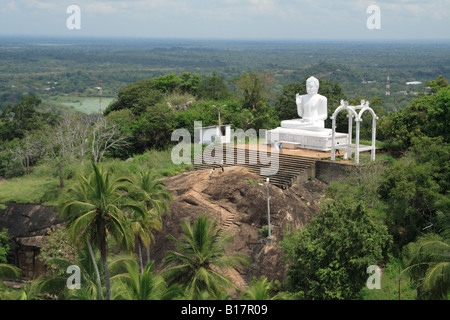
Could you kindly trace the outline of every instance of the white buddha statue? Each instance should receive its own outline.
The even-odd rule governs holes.
[[[285,120],[281,122],[281,127],[284,128],[311,130],[319,130],[324,129],[324,122],[327,117],[327,98],[318,94],[319,82],[315,77],[311,77],[306,80],[306,86],[307,94],[303,95],[296,94],[296,100],[298,115],[302,118],[300,119]]]

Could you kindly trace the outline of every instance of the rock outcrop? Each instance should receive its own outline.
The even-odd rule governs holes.
[[[37,204],[29,204],[7,203],[6,209],[0,210],[0,228],[8,228],[8,234],[12,236],[10,243],[10,249],[7,258],[8,262],[17,266],[22,270],[22,276],[28,278],[34,278],[44,273],[45,270],[43,262],[37,259],[44,240],[49,230],[60,223],[57,212],[54,207],[44,206]]]
[[[174,196],[170,207],[171,215],[164,218],[162,230],[157,234],[155,243],[151,247],[151,259],[155,259],[157,268],[161,268],[161,263],[167,250],[174,249],[166,237],[170,233],[178,239],[181,235],[180,219],[188,219],[192,221],[201,214],[205,214],[217,220],[220,226],[234,235],[234,244],[227,249],[230,254],[236,252],[245,254],[251,259],[251,264],[248,268],[241,270],[231,270],[228,274],[237,286],[241,288],[250,283],[253,277],[267,276],[269,280],[285,280],[286,272],[283,250],[278,244],[287,229],[298,229],[307,224],[315,214],[319,213],[319,202],[324,193],[326,184],[315,181],[309,181],[301,185],[296,184],[285,191],[269,184],[272,242],[262,236],[260,230],[268,224],[266,188],[259,175],[250,172],[245,168],[237,166],[226,167],[224,173],[217,169],[213,177],[209,178],[210,170],[201,170],[183,173],[173,177],[162,179]]]

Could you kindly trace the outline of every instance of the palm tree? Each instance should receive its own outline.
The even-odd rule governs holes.
[[[0,300],[41,300],[40,292],[39,287],[39,283],[36,281],[29,282],[19,289],[14,289],[7,286],[3,283],[2,279],[9,278],[19,278],[20,276],[21,270],[13,265],[0,263]]]
[[[140,243],[143,242],[147,252],[147,265],[150,261],[150,242],[155,240],[152,231],[153,230],[157,231],[161,230],[162,222],[161,224],[162,216],[165,213],[170,214],[169,203],[173,199],[170,191],[165,188],[166,186],[164,182],[156,179],[156,176],[149,171],[145,172],[141,172],[137,180],[136,187],[132,193],[132,197],[137,200],[143,200],[145,203],[149,214],[142,218],[134,216],[132,217],[133,225],[133,232],[138,237],[139,253],[140,251]],[[141,263],[141,270],[143,269],[142,262]],[[143,258],[140,255],[140,260]]]
[[[415,242],[408,244],[405,249],[405,260],[406,268],[402,271],[409,275],[413,281],[418,285],[418,299],[428,297],[431,299],[441,299],[446,297],[450,292],[450,243],[439,236],[435,234],[429,234],[420,238]]]
[[[296,300],[295,295],[287,291],[280,291],[274,295],[273,292],[279,290],[279,285],[276,280],[275,283],[268,281],[267,277],[262,276],[258,279],[254,277],[250,285],[246,289],[242,295],[240,299],[243,300]]]
[[[15,295],[14,296],[15,291],[7,286],[6,286],[2,280],[6,278],[19,278],[20,276],[20,269],[12,265],[4,263],[0,263],[0,300],[15,300],[17,299]]]
[[[75,261],[69,261],[63,258],[54,258],[46,261],[50,264],[56,267],[56,272],[48,275],[44,275],[34,281],[38,283],[40,294],[44,293],[57,299],[82,300],[104,300],[101,286],[99,269],[97,267],[97,263],[100,259],[98,251],[94,252],[88,246],[84,246],[81,250],[77,252]],[[81,274],[81,289],[71,290],[67,289],[67,276],[66,271],[68,266],[75,264],[80,268]]]
[[[162,276],[155,273],[153,269],[153,261],[146,265],[143,271],[140,273],[138,264],[133,256],[117,256],[110,264],[111,272],[114,273],[118,269],[125,268],[126,272],[117,274],[111,277],[114,290],[113,289],[114,294],[113,299],[136,300],[164,300],[171,299],[175,297],[181,297],[181,290],[177,287],[168,287]]]
[[[64,205],[60,214],[61,218],[67,218],[66,224],[68,228],[70,238],[78,247],[83,247],[86,243],[91,244],[96,248],[99,247],[104,270],[106,293],[107,299],[110,300],[110,284],[107,260],[107,236],[110,235],[126,250],[131,250],[133,246],[133,235],[128,222],[126,214],[122,209],[129,208],[145,217],[145,210],[134,201],[130,201],[127,191],[132,182],[129,178],[112,178],[110,172],[103,172],[102,168],[93,163],[93,172],[89,177],[80,176],[78,185],[71,190],[72,200]]]
[[[153,208],[160,217],[164,213],[170,214],[170,211],[168,203],[172,200],[172,196],[169,190],[165,188],[166,186],[164,182],[156,179],[156,175],[153,174],[149,171],[140,173],[139,178],[139,186],[142,192],[141,195],[146,204],[149,209]]]
[[[133,233],[137,239],[139,260],[140,264],[140,269],[142,273],[144,269],[142,257],[142,252],[141,244],[142,242],[147,249],[150,247],[150,241],[155,239],[151,230],[161,230],[161,221],[155,218],[154,210],[150,210],[146,216],[142,217],[138,214],[133,211],[133,212],[129,221],[131,229]],[[149,259],[149,255],[147,252],[147,256]]]
[[[1,280],[5,278],[16,278],[20,277],[20,269],[10,264],[2,263],[0,263],[0,280]]]
[[[27,283],[21,288],[13,293],[16,298],[16,300],[44,300],[41,296],[40,287],[39,289],[39,284],[36,280],[31,282]]]
[[[271,298],[270,294],[271,288],[272,287],[270,281],[269,283],[267,277],[262,277],[259,279],[254,278],[250,285],[240,299],[245,300],[270,300]]]
[[[196,299],[204,295],[206,291],[210,297],[217,298],[226,295],[225,289],[231,287],[236,288],[228,277],[226,277],[217,271],[226,268],[231,268],[244,266],[248,264],[248,260],[246,256],[241,254],[232,254],[230,255],[225,252],[225,247],[231,243],[232,239],[232,235],[228,233],[224,233],[222,229],[218,229],[216,220],[209,220],[207,216],[201,216],[196,219],[192,226],[187,219],[182,222],[182,226],[183,234],[181,240],[178,240],[171,235],[167,237],[176,246],[176,251],[168,251],[164,260],[163,265],[168,267],[162,272],[169,284],[176,283],[186,286],[187,296],[192,299]]]

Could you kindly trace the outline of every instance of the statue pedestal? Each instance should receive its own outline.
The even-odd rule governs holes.
[[[332,129],[321,129],[311,130],[288,128],[279,127],[272,130],[268,130],[266,133],[266,143],[271,144],[278,142],[294,144],[296,148],[308,149],[322,151],[331,151],[332,145]],[[335,142],[338,150],[339,143],[343,145],[348,144],[348,134],[335,132]]]

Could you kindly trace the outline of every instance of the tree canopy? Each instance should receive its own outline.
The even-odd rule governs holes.
[[[299,231],[286,234],[282,244],[288,259],[288,280],[292,291],[306,299],[352,299],[357,298],[360,291],[368,277],[366,271],[369,266],[378,264],[383,258],[391,244],[391,239],[386,227],[382,224],[360,204],[356,205],[337,201],[327,203],[322,209],[321,213],[313,218],[310,223]]]

